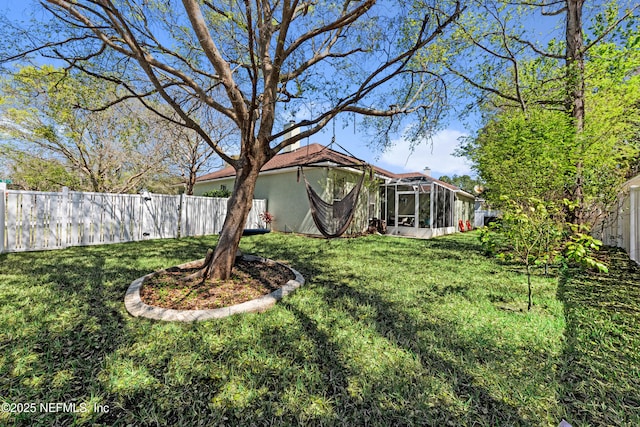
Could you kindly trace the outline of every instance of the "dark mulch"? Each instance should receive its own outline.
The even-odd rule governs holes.
[[[295,277],[291,271],[279,263],[239,260],[234,266],[231,279],[226,281],[218,281],[197,279],[188,281],[180,280],[197,271],[197,269],[170,269],[151,278],[146,280],[141,288],[140,295],[143,302],[149,305],[158,307],[185,310],[194,309],[211,309],[224,307],[248,301],[268,294],[276,290]]]

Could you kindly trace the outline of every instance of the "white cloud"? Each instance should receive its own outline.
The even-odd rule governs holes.
[[[451,175],[455,174],[462,175],[466,174],[471,175],[472,173],[470,165],[467,159],[459,157],[455,157],[453,153],[459,144],[458,138],[468,135],[464,133],[456,130],[446,129],[434,135],[432,139],[432,143],[427,141],[422,142],[412,150],[408,141],[402,139],[398,140],[394,140],[392,145],[380,158],[381,162],[394,167],[393,169],[401,168],[403,171],[410,172],[421,171],[428,166],[431,170],[432,175],[437,177],[443,175]],[[382,163],[380,166],[385,167]]]

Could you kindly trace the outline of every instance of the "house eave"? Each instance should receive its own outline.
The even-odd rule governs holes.
[[[305,165],[295,166],[269,170],[265,171],[261,171],[259,175],[263,176],[270,175],[284,174],[285,173],[296,172],[300,166],[321,167],[334,168],[341,167],[345,168],[345,166],[334,162],[326,161],[315,163]],[[235,179],[236,174],[226,176],[217,178],[202,180],[198,180],[195,184],[210,183],[216,182],[224,180]],[[362,171],[355,169],[349,168],[347,167],[346,169],[355,173],[362,173]]]

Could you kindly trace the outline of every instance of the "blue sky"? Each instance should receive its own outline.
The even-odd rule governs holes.
[[[459,144],[459,138],[474,133],[476,129],[472,125],[464,124],[453,114],[449,114],[449,120],[441,123],[441,130],[428,141],[424,141],[412,150],[409,142],[398,137],[393,142],[385,151],[374,150],[367,145],[368,137],[362,133],[355,133],[352,126],[344,129],[340,126],[336,126],[336,141],[354,155],[368,162],[394,172],[401,172],[422,171],[426,166],[430,168],[433,176],[473,174],[470,163],[464,158],[457,157],[453,154]],[[0,0],[0,12],[17,21],[29,19],[30,11],[33,7],[33,1]],[[549,27],[550,22],[542,19],[534,19],[528,29],[536,28],[535,34],[539,41],[546,41],[551,33],[558,28]],[[330,123],[323,131],[301,142],[302,146],[308,143],[320,143],[326,145],[330,143],[333,135],[333,127]],[[476,121],[472,118],[465,123],[472,123]],[[38,16],[45,15],[43,10]]]
[[[412,151],[408,142],[401,139],[395,139],[392,146],[385,151],[372,150],[367,144],[367,136],[360,133],[354,134],[353,128],[337,129],[341,127],[336,125],[336,141],[354,155],[363,160],[394,172],[421,171],[427,166],[431,168],[433,176],[460,174],[471,174],[470,165],[463,159],[452,155],[458,144],[457,138],[470,132],[459,124],[446,126],[442,131],[435,135],[431,142],[426,141],[422,143]],[[30,11],[33,7],[33,3],[10,0],[0,0],[0,12],[17,21],[30,20]],[[320,133],[313,136],[307,140],[301,142],[302,146],[308,143],[320,143],[327,146],[332,140],[333,130],[330,124]]]
[[[465,159],[452,155],[459,143],[458,138],[467,135],[471,132],[458,123],[451,123],[451,125],[440,131],[429,141],[424,141],[412,150],[408,141],[398,138],[392,140],[392,145],[385,151],[374,150],[367,146],[367,137],[358,133],[354,134],[353,128],[341,129],[336,129],[336,142],[355,156],[370,163],[396,173],[421,171],[426,167],[430,167],[432,176],[437,177],[444,175],[450,176],[454,174],[461,175],[465,174],[472,175],[471,164]],[[310,143],[330,144],[333,134],[333,129],[329,125],[324,131],[300,142],[303,146]],[[341,152],[340,147],[331,147]]]

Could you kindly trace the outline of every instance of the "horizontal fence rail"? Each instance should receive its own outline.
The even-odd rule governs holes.
[[[6,184],[0,183],[0,252],[12,252],[59,249],[74,246],[82,246],[155,239],[206,235],[219,233],[226,215],[228,199],[180,195],[140,194],[116,194],[67,191],[53,192],[15,191],[6,189]],[[245,228],[261,227],[260,214],[267,209],[267,200],[254,200]]]

